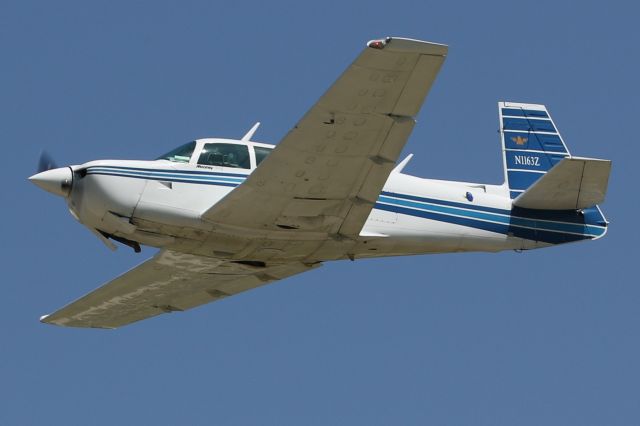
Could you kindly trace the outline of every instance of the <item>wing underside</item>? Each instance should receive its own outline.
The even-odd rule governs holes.
[[[271,265],[267,266],[250,262],[244,263],[166,251],[161,251],[157,255],[117,278],[52,314],[41,318],[42,322],[71,327],[115,328],[164,313],[182,311],[227,297],[278,280],[312,269],[320,264],[308,265],[298,262]]]
[[[203,215],[204,219],[215,223],[266,231],[292,229],[352,237],[357,237],[413,128],[416,116],[444,60],[447,50],[447,46],[408,39],[390,38],[385,40],[370,42],[368,46],[283,139],[246,181]]]

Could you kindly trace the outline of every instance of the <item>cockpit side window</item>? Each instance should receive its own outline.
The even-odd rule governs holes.
[[[157,158],[158,160],[162,159],[167,160],[174,162],[187,163],[190,161],[191,157],[196,146],[196,142],[192,141],[181,146]]]
[[[205,143],[197,164],[237,168],[250,169],[250,159],[247,145],[219,143]]]
[[[256,166],[260,164],[272,150],[272,148],[254,146],[255,153],[256,159]]]

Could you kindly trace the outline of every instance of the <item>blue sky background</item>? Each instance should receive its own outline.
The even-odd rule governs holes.
[[[308,2],[38,2],[0,1],[0,140],[3,148],[2,303],[0,318],[0,424],[246,424],[631,425],[640,424],[640,287],[638,283],[638,142],[634,129],[638,116],[638,6],[633,2],[438,2],[338,1]],[[438,255],[335,263],[294,278],[182,314],[167,315],[114,331],[67,329],[39,324],[38,319],[151,256],[150,248],[138,255],[123,247],[113,254],[69,215],[62,200],[36,188],[25,179],[35,171],[39,151],[46,147],[61,165],[106,158],[150,159],[186,141],[205,136],[240,137],[258,120],[264,122],[255,139],[275,144],[370,40],[390,34],[450,44],[449,55],[404,152],[416,154],[406,171],[420,176],[491,183],[502,183],[496,103],[500,100],[546,103],[573,154],[612,159],[614,164],[604,213],[613,224],[603,240],[523,253]]]

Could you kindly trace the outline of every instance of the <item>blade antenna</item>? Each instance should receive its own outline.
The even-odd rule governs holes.
[[[241,141],[250,141],[253,136],[257,130],[261,123],[260,122],[256,122],[252,128],[242,137]]]

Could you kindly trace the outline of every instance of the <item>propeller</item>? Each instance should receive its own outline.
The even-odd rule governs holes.
[[[72,167],[71,166],[59,168],[52,156],[47,151],[42,150],[40,154],[38,162],[37,173],[29,178],[30,181],[42,189],[59,196],[66,198],[70,197],[74,181],[82,179],[87,175],[87,170],[78,166]],[[136,241],[108,234],[96,228],[88,228],[95,235],[111,250],[115,250],[116,246],[108,239],[112,239],[133,248],[137,254],[141,251],[140,244]],[[69,204],[69,212],[82,224],[82,220]],[[253,131],[258,127],[255,125]],[[135,229],[134,225],[128,225],[133,227]]]
[[[52,156],[46,151],[42,150],[39,158],[37,172],[40,173],[49,170],[58,168],[58,167]]]

